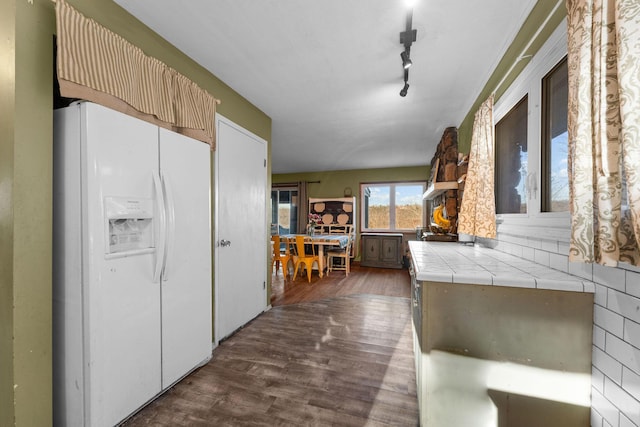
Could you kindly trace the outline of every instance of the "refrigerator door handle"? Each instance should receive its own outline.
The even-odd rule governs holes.
[[[164,281],[168,280],[170,270],[173,260],[173,251],[175,239],[175,208],[174,199],[169,177],[166,173],[162,172],[161,175],[163,187],[166,197],[165,204],[167,215],[167,221],[166,252],[162,272],[162,280]]]
[[[156,195],[156,204],[158,212],[158,219],[159,223],[157,227],[156,252],[155,263],[153,277],[153,283],[159,283],[165,256],[166,234],[166,222],[165,199],[160,176],[158,172],[154,170],[153,175],[154,188]]]

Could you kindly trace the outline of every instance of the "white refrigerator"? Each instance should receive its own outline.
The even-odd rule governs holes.
[[[208,145],[96,104],[80,102],[54,112],[54,184],[53,371],[54,426],[112,426],[126,418],[187,374],[210,359],[212,348],[212,292],[210,150]]]

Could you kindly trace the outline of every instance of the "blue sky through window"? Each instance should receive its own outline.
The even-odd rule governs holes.
[[[395,194],[396,205],[406,205],[421,204],[422,202],[423,189],[422,185],[397,185],[395,188],[396,193]],[[388,206],[390,203],[390,186],[369,186],[370,193],[369,202],[369,206]]]

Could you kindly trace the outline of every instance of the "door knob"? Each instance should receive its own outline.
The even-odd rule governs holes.
[[[227,240],[224,240],[224,239],[220,241],[220,246],[224,247],[232,245],[231,244],[231,242]]]

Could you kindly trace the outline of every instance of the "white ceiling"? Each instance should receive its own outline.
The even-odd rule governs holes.
[[[459,125],[535,3],[535,0],[418,0],[413,10],[413,28],[417,30],[417,39],[411,47],[410,87],[406,97],[398,96],[403,82],[399,33],[405,30],[406,8],[401,0],[113,0],[208,70],[272,118],[272,173],[284,173],[424,165],[429,163],[445,127]]]

